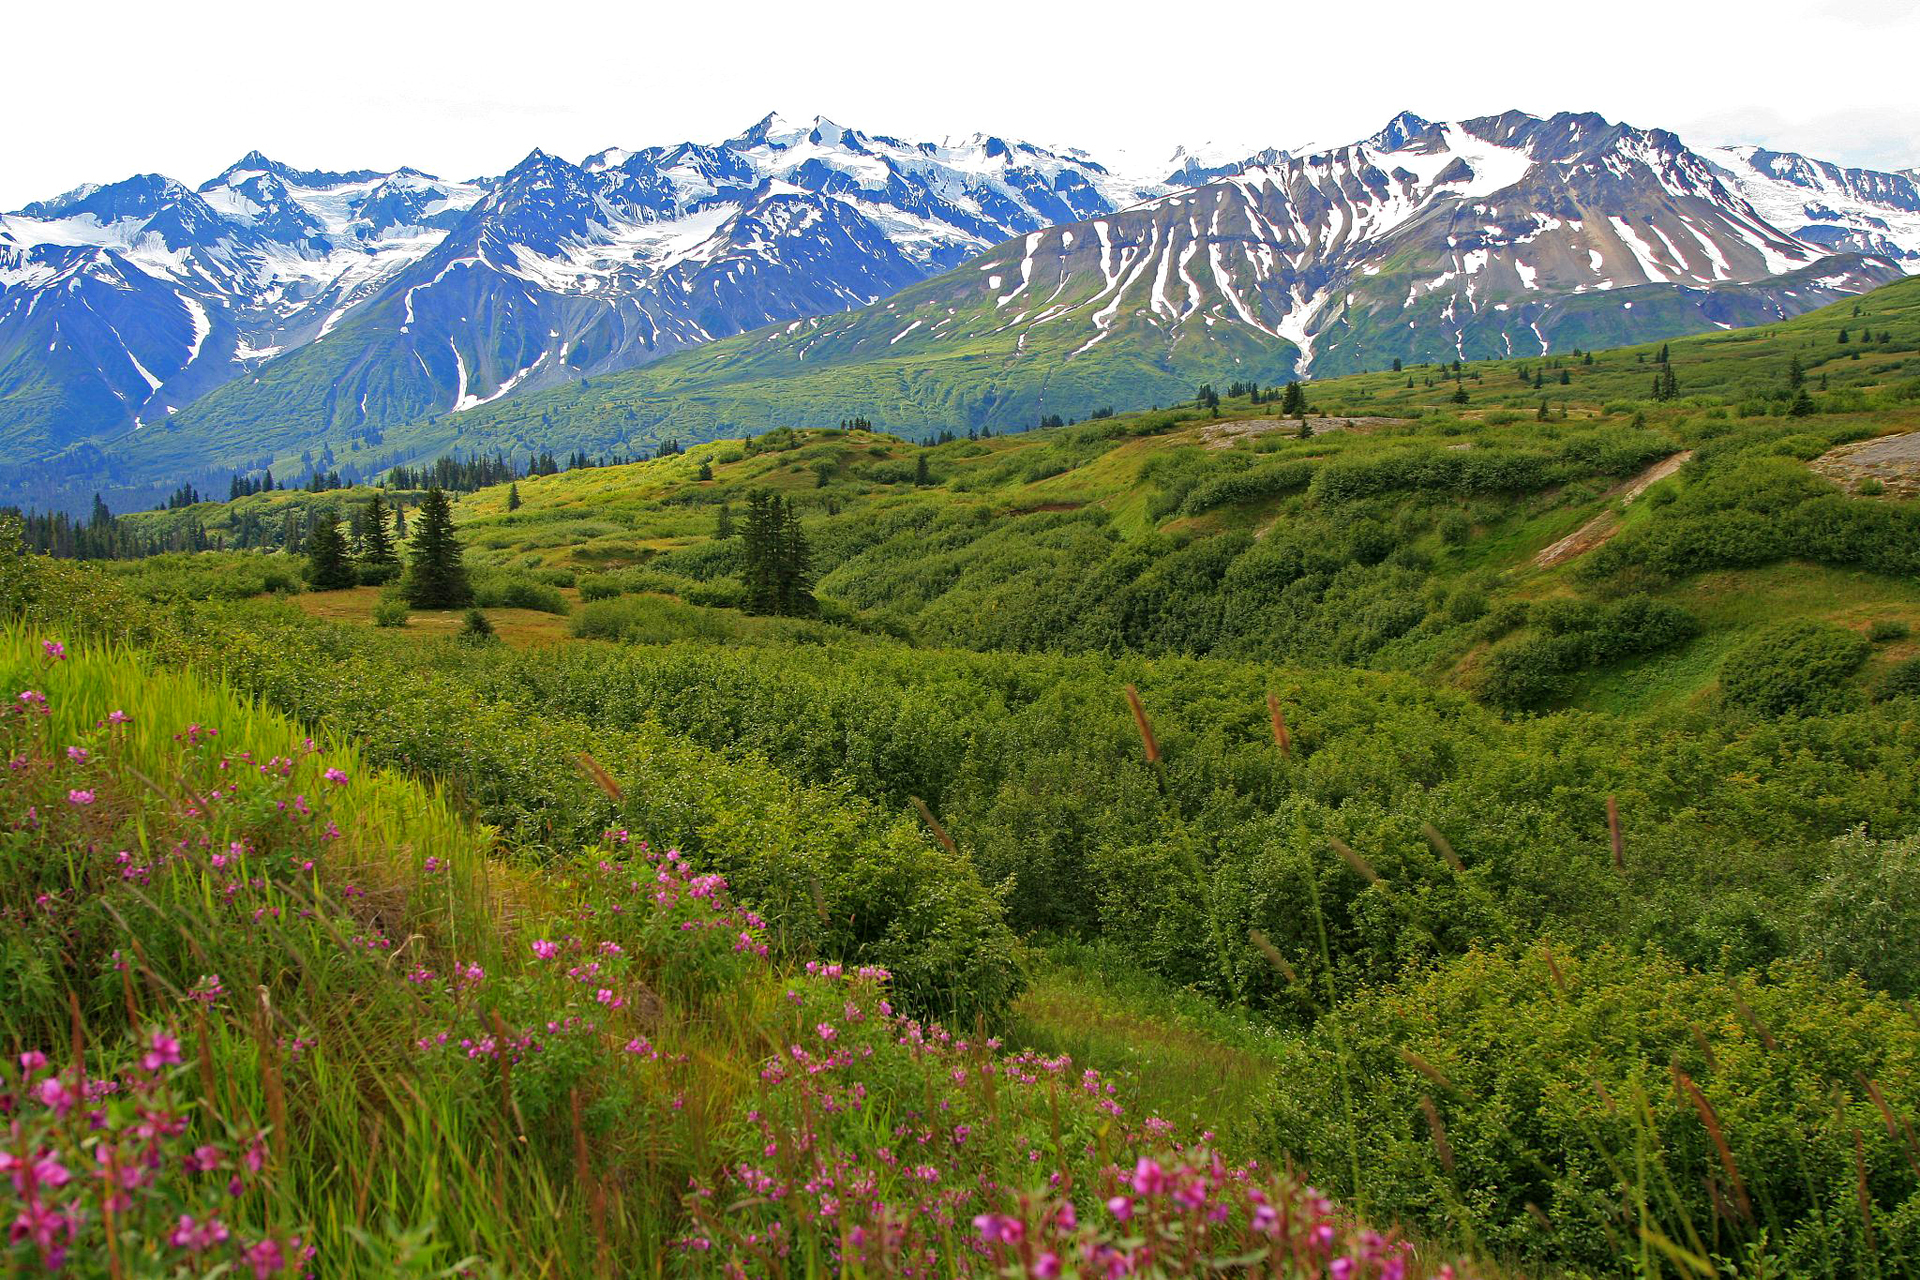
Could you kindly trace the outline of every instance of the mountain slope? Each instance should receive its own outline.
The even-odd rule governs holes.
[[[1210,149],[1174,153],[1168,179],[1124,177],[1081,154],[979,136],[954,144],[917,143],[769,117],[727,142],[602,152],[577,164],[537,151],[498,180],[448,185],[411,172],[310,174],[251,155],[194,193],[158,177],[78,192],[0,220],[1,434],[0,497],[70,506],[105,485],[139,504],[178,483],[272,464],[281,474],[326,464],[360,475],[446,447],[518,447],[533,439],[620,449],[674,432],[729,430],[824,412],[882,414],[900,428],[1024,424],[1044,415],[1175,397],[1203,379],[1273,381],[1423,360],[1534,354],[1756,323],[1883,283],[1920,258],[1854,254],[1862,245],[1920,254],[1920,232],[1895,218],[1912,182],[1790,157],[1709,160],[1670,135],[1585,116],[1506,114],[1446,124],[1403,113],[1365,141],[1301,155],[1270,149],[1231,163]],[[719,350],[726,368],[695,360],[606,389],[603,379],[742,332],[800,321],[801,327]],[[831,386],[740,387],[836,368]],[[1829,219],[1791,188],[1854,201]],[[715,401],[669,402],[694,390]]]
[[[1412,362],[1547,354],[1766,323],[1901,277],[1890,260],[1829,253],[1774,229],[1671,134],[1610,125],[1594,116],[1530,117],[1513,113],[1441,126],[1403,115],[1370,141],[1303,159],[1278,155],[1115,214],[1020,236],[955,270],[857,312],[790,323],[581,390],[501,403],[460,423],[418,423],[393,438],[396,449],[530,446],[563,422],[579,446],[621,451],[671,435],[682,440],[861,415],[895,430],[1027,426],[1044,416],[1184,399],[1200,381],[1276,381]]]

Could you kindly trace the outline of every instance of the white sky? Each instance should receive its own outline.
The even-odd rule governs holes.
[[[773,109],[794,121],[822,114],[863,131],[921,139],[976,132],[1158,159],[1182,142],[1290,146],[1361,138],[1402,108],[1443,120],[1507,110],[1591,110],[1641,126],[1670,128],[1694,145],[1749,141],[1874,168],[1920,166],[1920,96],[1912,91],[1920,0],[1613,0],[1612,4],[1509,7],[1487,15],[1401,0],[1339,5],[1236,1],[1084,4],[994,0],[926,6],[896,0],[734,1],[578,0],[548,5],[341,0],[325,5],[99,0],[76,9],[41,2],[19,6],[1,25],[8,92],[0,148],[0,210],[77,186],[155,170],[196,185],[254,147],[297,167],[390,169],[406,163],[451,178],[501,173],[536,146],[574,160],[603,147],[722,140]]]

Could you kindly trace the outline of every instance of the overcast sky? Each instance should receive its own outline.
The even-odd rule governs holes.
[[[569,0],[547,5],[338,0],[323,6],[105,0],[74,9],[51,3],[24,4],[5,19],[7,93],[0,104],[0,209],[137,172],[158,171],[196,185],[252,148],[299,167],[387,169],[407,164],[453,178],[500,173],[536,146],[575,160],[598,148],[727,138],[771,109],[797,121],[821,114],[864,131],[920,139],[978,132],[1157,158],[1181,142],[1287,146],[1361,138],[1401,108],[1447,120],[1506,110],[1596,110],[1612,119],[1673,129],[1690,143],[1753,142],[1875,168],[1920,166],[1920,95],[1913,92],[1920,0],[1618,0],[1606,5],[1448,7],[1388,0],[1357,4],[1080,2],[978,0],[950,5],[834,0],[800,3]]]

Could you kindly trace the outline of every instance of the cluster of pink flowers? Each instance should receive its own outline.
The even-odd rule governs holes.
[[[47,1272],[60,1272],[73,1262],[91,1275],[106,1249],[103,1233],[109,1213],[118,1232],[130,1232],[173,1251],[162,1265],[197,1274],[221,1268],[262,1279],[302,1273],[312,1251],[298,1236],[256,1235],[229,1224],[228,1214],[264,1173],[265,1144],[257,1134],[230,1146],[191,1136],[190,1111],[173,1102],[169,1078],[183,1058],[181,1042],[171,1031],[155,1027],[138,1040],[129,1065],[117,1075],[83,1076],[77,1069],[55,1070],[44,1052],[29,1051],[18,1056],[16,1071],[0,1065],[0,1113],[8,1124],[0,1147],[1,1208],[9,1217],[7,1247],[0,1258],[23,1263],[22,1251]],[[132,1105],[108,1102],[124,1096]]]

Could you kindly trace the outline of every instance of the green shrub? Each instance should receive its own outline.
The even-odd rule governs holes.
[[[1889,643],[1905,639],[1910,635],[1910,626],[1902,619],[1878,619],[1871,624],[1867,633],[1870,641],[1877,644]]]
[[[382,596],[376,603],[372,612],[373,625],[385,628],[393,628],[404,627],[409,623],[410,609],[404,598],[396,596]]]
[[[1863,827],[1832,843],[1827,870],[1808,898],[1807,945],[1832,975],[1854,974],[1871,986],[1903,998],[1920,994],[1920,969],[1914,962],[1920,955],[1920,835],[1897,841],[1869,839]]]
[[[587,603],[573,621],[572,632],[576,637],[646,644],[659,644],[688,639],[721,640],[734,634],[730,620],[710,610],[655,595],[629,595]]]
[[[1903,1134],[1883,1115],[1864,1079],[1888,1099],[1911,1099],[1920,1085],[1920,1027],[1892,1000],[1808,964],[1778,964],[1765,974],[1734,978],[1690,971],[1668,958],[1603,947],[1584,955],[1545,943],[1525,950],[1474,951],[1398,985],[1360,991],[1283,1057],[1258,1110],[1276,1154],[1312,1169],[1337,1194],[1361,1193],[1371,1215],[1454,1230],[1494,1256],[1520,1258],[1529,1274],[1637,1274],[1635,1228],[1643,1224],[1691,1251],[1733,1257],[1751,1248],[1770,1256],[1754,1274],[1882,1275],[1873,1257],[1912,1257],[1920,1242],[1919,1187]],[[1870,1246],[1862,1229],[1858,1195],[1863,1182],[1879,1240]],[[1702,1119],[1710,1114],[1728,1150],[1723,1158]]]
[[[570,612],[568,602],[557,587],[516,575],[477,576],[474,585],[475,604],[483,608],[521,608],[563,616]]]
[[[625,589],[619,579],[608,575],[591,575],[578,580],[578,590],[581,600],[588,603],[614,598],[624,593]]]
[[[1880,496],[1886,492],[1884,483],[1876,477],[1868,476],[1859,481],[1854,490],[1860,496]]]
[[[1832,624],[1797,619],[1770,627],[1731,652],[1721,666],[1721,695],[1729,705],[1768,716],[1838,710],[1851,700],[1850,679],[1867,660],[1871,645],[1862,635]]]
[[[1890,669],[1879,681],[1875,687],[1873,696],[1876,701],[1884,701],[1901,697],[1920,697],[1920,654],[1907,659]]]
[[[482,643],[496,640],[496,635],[492,623],[479,608],[470,608],[464,613],[460,635],[463,640]]]

